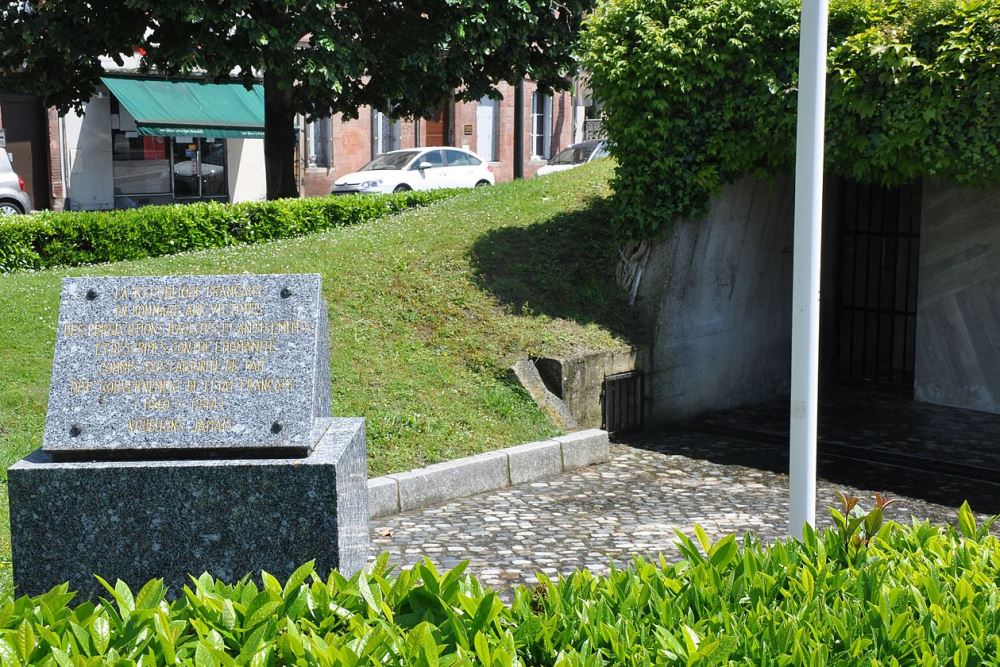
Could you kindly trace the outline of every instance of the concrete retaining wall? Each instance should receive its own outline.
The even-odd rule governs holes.
[[[573,357],[539,359],[534,363],[546,384],[566,405],[580,428],[602,428],[602,408],[601,395],[605,377],[638,369],[646,371],[649,367],[649,350],[629,347],[620,349],[599,351]]]
[[[1000,413],[1000,187],[973,190],[929,182],[924,185],[922,214],[916,345],[915,398],[922,401],[995,413]]]
[[[723,408],[765,400],[788,390],[790,367],[791,292],[793,207],[793,186],[790,178],[779,178],[771,182],[748,177],[723,189],[705,219],[679,222],[668,239],[652,250],[640,288],[638,304],[654,328],[648,384],[651,423],[683,420],[706,410]]]

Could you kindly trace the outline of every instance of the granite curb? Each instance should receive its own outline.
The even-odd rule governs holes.
[[[451,500],[528,482],[541,478],[599,463],[610,461],[610,444],[607,432],[599,429],[588,429],[542,441],[528,443],[496,451],[462,458],[400,473],[396,473],[368,480],[370,517],[374,519],[420,509]]]

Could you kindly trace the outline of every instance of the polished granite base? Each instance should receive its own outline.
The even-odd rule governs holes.
[[[15,594],[39,594],[64,581],[90,599],[105,591],[93,575],[98,574],[110,582],[120,578],[135,590],[151,578],[163,578],[175,598],[190,576],[206,572],[229,582],[264,570],[282,579],[303,563],[314,559],[320,573],[336,568],[349,575],[364,566],[369,546],[365,426],[363,418],[324,419],[317,423],[318,444],[307,458],[275,459],[198,460],[56,463],[39,449],[8,470]]]

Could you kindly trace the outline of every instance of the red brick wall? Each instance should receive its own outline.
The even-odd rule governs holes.
[[[61,135],[59,129],[59,115],[56,109],[52,108],[48,110],[49,168],[50,180],[50,202],[52,210],[63,210],[65,201],[65,192],[63,180],[62,167]]]
[[[304,189],[306,196],[325,195],[336,178],[359,169],[371,159],[371,109],[361,108],[358,120],[344,121],[339,115],[333,118],[333,168],[307,169],[304,176]],[[493,170],[499,182],[513,180],[513,162],[514,88],[511,84],[501,84],[499,91],[503,97],[499,104],[499,164],[494,163]],[[477,139],[477,102],[457,102],[450,108],[452,145],[460,147],[466,145],[470,150],[478,152]],[[554,154],[572,143],[573,121],[572,93],[558,93],[553,97],[551,150]],[[530,178],[546,162],[530,159],[530,110],[531,96],[535,89],[534,83],[526,81],[524,87],[524,117],[525,177]],[[402,120],[400,134],[401,149],[426,145],[426,135],[423,121]],[[469,125],[472,134],[464,133]]]

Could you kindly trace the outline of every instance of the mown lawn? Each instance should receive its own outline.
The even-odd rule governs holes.
[[[641,337],[612,280],[616,246],[606,227],[611,163],[606,160],[568,173],[470,192],[444,202],[355,227],[261,245],[211,250],[125,263],[0,276],[0,459],[4,470],[41,443],[56,327],[60,278],[72,275],[134,275],[305,272],[321,273],[330,314],[334,415],[361,415],[368,420],[369,474],[374,476],[550,436],[556,432],[523,391],[506,378],[505,369],[518,357],[614,347]],[[9,578],[9,533],[6,512],[0,520],[0,584]],[[0,479],[0,502],[6,507],[6,472]]]

